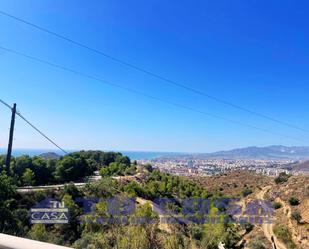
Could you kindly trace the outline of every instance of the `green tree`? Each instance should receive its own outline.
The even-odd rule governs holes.
[[[31,229],[28,234],[28,237],[31,239],[46,242],[50,241],[50,235],[47,233],[45,224],[35,224],[33,225],[32,225]]]
[[[69,155],[64,157],[61,160],[57,161],[55,172],[55,177],[58,181],[63,182],[73,181],[78,180],[83,177],[91,174],[92,173],[88,164],[88,163],[85,158],[81,157],[82,158],[75,158]]]
[[[100,173],[101,176],[108,176],[125,175],[131,175],[135,174],[136,170],[136,167],[133,165],[123,163],[119,162],[113,162],[109,164],[109,166],[101,168]]]
[[[35,184],[35,175],[33,171],[31,169],[27,168],[27,170],[26,168],[22,176],[22,180],[23,184],[27,186],[31,186]]]
[[[140,197],[144,197],[145,195],[143,188],[137,183],[137,182],[133,181],[127,184],[123,187],[124,190],[129,196],[131,198],[139,196]]]
[[[14,159],[12,167],[13,172],[20,177],[21,177],[26,168],[32,168],[32,161],[31,157],[30,157],[26,155],[22,156],[15,158]]]
[[[0,155],[0,172],[1,172],[6,169],[5,162],[6,158],[5,155]]]
[[[72,196],[68,194],[65,194],[62,199],[62,200],[65,205],[69,210],[71,220],[74,220],[76,218],[79,213],[79,209],[78,205],[74,202]]]
[[[72,196],[73,199],[75,199],[79,197],[82,197],[82,192],[73,184],[75,183],[69,183],[64,186],[63,193]]]
[[[281,184],[288,181],[289,177],[291,176],[289,175],[284,172],[282,172],[282,174],[281,172],[277,178],[275,178],[275,183],[277,184]]]
[[[0,231],[3,232],[13,232],[16,228],[16,221],[12,212],[12,205],[13,199],[16,193],[16,191],[15,193],[16,188],[13,183],[12,178],[7,176],[3,171],[1,174],[0,172],[0,218],[1,216],[0,223]]]
[[[130,158],[126,156],[122,156],[121,154],[119,155],[117,155],[115,159],[115,162],[127,165],[128,166],[130,166],[131,162],[130,163]]]
[[[99,172],[102,177],[110,176],[111,175],[110,171],[108,167],[102,167]]]
[[[68,194],[66,194],[62,197],[62,201],[64,204],[69,210],[69,223],[67,224],[54,224],[50,232],[53,236],[51,238],[50,242],[56,244],[71,244],[78,239],[78,233],[79,225],[78,221],[79,209],[78,205],[74,202],[72,198],[73,197]]]
[[[32,169],[35,175],[35,180],[36,184],[40,185],[49,183],[53,181],[52,170],[55,170],[48,167],[48,160],[45,159],[40,157],[34,157],[32,161]]]

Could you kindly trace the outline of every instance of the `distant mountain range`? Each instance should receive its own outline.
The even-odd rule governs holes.
[[[309,146],[298,146],[300,147],[294,146],[290,147],[278,145],[263,147],[251,147],[235,149],[230,150],[226,151],[221,151],[212,153],[194,154],[190,155],[186,155],[185,157],[200,158],[213,158],[236,159],[283,159],[304,160],[309,159]]]
[[[212,158],[235,159],[281,159],[304,160],[309,160],[309,146],[292,146],[290,147],[278,145],[272,145],[274,146],[260,147],[251,147],[241,148],[224,151],[220,151],[212,153],[191,153],[193,154],[186,153],[152,152],[140,152],[136,151],[126,152],[121,152],[125,155],[129,156],[133,160],[147,159],[164,158],[199,158],[203,159]],[[56,159],[63,155],[59,152],[55,153],[54,151],[40,150],[14,149],[12,154],[15,156],[25,155],[36,156],[40,156],[46,158],[51,158]],[[0,154],[5,154],[7,150],[0,148]]]

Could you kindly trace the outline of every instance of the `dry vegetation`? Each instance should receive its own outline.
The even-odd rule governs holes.
[[[244,236],[244,240],[246,241],[245,245],[245,249],[250,248],[250,249],[255,247],[253,245],[256,243],[258,243],[264,246],[265,249],[268,248],[272,248],[272,246],[270,242],[268,241],[263,232],[260,226],[255,226],[251,233],[248,233],[250,234]]]
[[[197,177],[193,178],[194,181],[199,183],[204,187],[211,192],[217,192],[225,196],[242,196],[246,188],[252,190],[253,194],[249,195],[245,200],[255,198],[255,194],[259,192],[264,186],[269,186],[270,190],[265,194],[265,198],[280,204],[282,206],[275,210],[274,215],[275,222],[274,227],[278,228],[278,224],[286,229],[291,235],[291,245],[285,241],[279,240],[285,244],[287,248],[293,248],[294,243],[297,249],[309,249],[309,176],[292,176],[285,182],[278,184],[276,184],[273,178],[242,171],[238,171],[209,177]],[[266,248],[271,248],[271,244],[265,236],[260,226],[255,226],[252,231],[243,237],[245,244],[245,248],[254,248],[255,245],[262,245]],[[299,204],[292,205],[294,199],[299,200]]]
[[[194,177],[193,180],[199,183],[204,187],[211,192],[218,192],[225,196],[241,196],[246,188],[254,191],[262,187],[270,184],[274,179],[261,175],[250,172],[244,171],[235,171],[233,172],[220,174],[215,176],[207,177]]]
[[[291,232],[292,238],[297,248],[301,248],[308,249],[309,247],[309,176],[293,176],[288,179],[288,181],[274,186],[268,194],[268,198],[273,201],[280,202],[283,206],[274,212],[277,219],[277,224],[284,224],[289,230]],[[299,204],[293,204],[293,200],[298,200]]]

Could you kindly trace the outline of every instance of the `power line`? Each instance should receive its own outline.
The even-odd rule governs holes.
[[[2,15],[23,23],[36,29],[54,36],[58,38],[66,41],[70,43],[88,50],[105,57],[113,61],[135,70],[151,76],[160,80],[188,91],[207,98],[220,103],[237,109],[251,114],[271,121],[282,125],[305,132],[309,132],[309,130],[287,122],[272,117],[233,103],[229,101],[223,99],[206,93],[200,90],[191,87],[187,85],[170,79],[145,69],[141,67],[127,62],[123,60],[110,55],[95,48],[93,48],[87,45],[67,37],[63,35],[38,25],[30,22],[23,19],[10,14],[3,11],[0,11]]]
[[[0,102],[10,109],[12,110],[12,107],[8,104],[2,100],[0,98]]]
[[[17,110],[16,115],[17,115],[22,119],[35,130],[46,139],[55,146],[63,152],[63,153],[68,154],[68,152],[63,149],[50,138],[46,135],[39,129],[29,121],[18,111]],[[12,110],[12,107],[4,101],[0,99],[0,102],[10,109]]]
[[[75,70],[71,68],[66,67],[59,64],[56,64],[43,59],[26,54],[15,50],[0,46],[0,49],[19,56],[44,64],[48,65],[52,67],[78,75],[110,86],[116,87],[135,94],[143,96],[147,98],[155,100],[172,106],[187,110],[204,115],[239,125],[264,132],[274,135],[304,142],[304,140],[297,138],[288,136],[278,133],[272,131],[267,129],[262,128],[248,124],[238,121],[223,117],[219,115],[202,111],[188,106],[157,97],[132,88],[127,87],[113,82],[102,79],[92,75]]]
[[[15,113],[29,125],[34,129],[41,135],[51,143],[54,145],[64,153],[67,154],[69,153],[63,149],[58,145],[55,142],[42,132],[35,126],[31,123],[22,115],[21,114],[20,112]]]

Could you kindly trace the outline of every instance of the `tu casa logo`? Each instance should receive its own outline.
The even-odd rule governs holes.
[[[46,198],[31,208],[30,213],[30,223],[33,224],[67,224],[69,221],[69,211],[68,209],[63,202],[61,202],[52,198]]]

